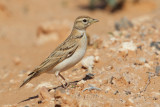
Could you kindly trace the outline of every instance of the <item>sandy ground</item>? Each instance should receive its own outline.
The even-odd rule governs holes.
[[[65,0],[0,0],[0,78],[0,106],[9,107],[23,106],[28,107],[50,107],[55,105],[58,106],[70,106],[95,107],[100,106],[104,107],[131,106],[160,107],[160,85],[158,73],[155,73],[156,69],[160,62],[160,51],[157,44],[154,42],[160,42],[159,36],[160,34],[160,5],[158,0],[141,0],[139,3],[135,4],[128,2],[123,9],[114,13],[110,13],[107,8],[103,10],[97,9],[92,11],[82,8],[82,7],[87,5],[88,1],[76,0],[78,1],[72,0],[69,1]],[[77,81],[73,83],[66,89],[57,86],[61,85],[57,80],[54,75],[44,74],[34,79],[25,86],[19,89],[19,86],[29,73],[46,58],[69,34],[72,28],[75,17],[82,15],[87,15],[100,20],[100,22],[93,25],[87,29],[88,34],[90,37],[90,45],[87,50],[86,54],[84,58],[89,58],[88,63],[93,63],[94,68],[93,68],[92,72],[95,76],[91,79],[83,79],[88,72],[88,70],[83,68],[81,62],[72,68],[61,74],[70,82]],[[115,23],[125,16],[133,23],[133,27],[129,28],[122,28],[120,31],[116,31],[114,27]],[[30,99],[19,104],[17,103],[27,99],[30,98]],[[48,92],[46,88],[40,88],[44,86],[51,90]],[[32,97],[38,95],[38,97]]]

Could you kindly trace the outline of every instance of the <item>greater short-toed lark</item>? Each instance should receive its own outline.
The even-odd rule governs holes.
[[[38,67],[34,69],[34,71],[29,74],[27,79],[25,79],[23,83],[22,83],[20,87],[21,87],[27,83],[32,79],[35,77],[39,76],[42,73],[55,73],[56,76],[62,84],[64,88],[66,86],[61,82],[59,77],[60,77],[66,82],[64,83],[68,83],[64,80],[66,79],[59,73],[68,69],[78,63],[83,57],[86,51],[87,46],[87,42],[86,29],[87,27],[96,22],[98,22],[98,20],[87,16],[81,16],[77,18],[76,19],[71,33],[65,41],[61,44],[45,59]]]

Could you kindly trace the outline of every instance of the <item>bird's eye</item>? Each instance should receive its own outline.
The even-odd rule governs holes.
[[[87,22],[87,20],[85,19],[83,19],[83,22]]]

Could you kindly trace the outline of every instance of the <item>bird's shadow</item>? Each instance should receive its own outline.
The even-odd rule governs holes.
[[[90,74],[86,74],[86,76],[82,79],[68,83],[71,84],[77,84],[79,81],[84,80],[84,81],[88,80],[93,79],[93,76],[95,75],[88,73]],[[23,102],[29,101],[33,99],[39,98],[39,95],[34,95],[36,96],[32,96],[26,99],[19,102],[18,104],[22,103]],[[48,89],[48,92],[52,91],[50,90],[55,90],[64,86],[61,85],[56,87],[55,87],[51,89]],[[38,103],[40,103],[39,101]]]

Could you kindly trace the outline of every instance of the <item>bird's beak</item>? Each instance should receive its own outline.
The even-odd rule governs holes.
[[[92,24],[100,21],[96,19],[91,19],[90,22]]]
[[[93,23],[98,22],[100,21],[96,19],[93,19]]]

